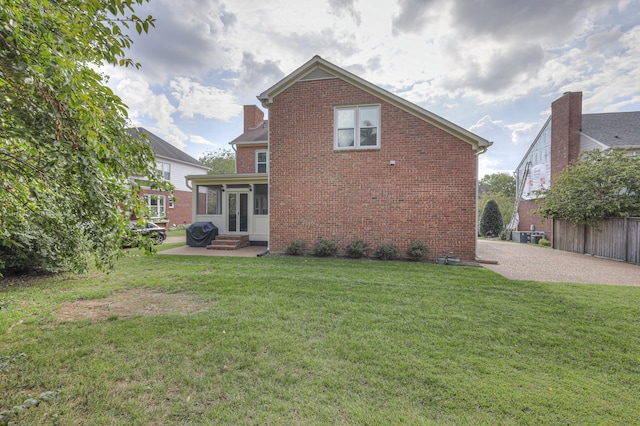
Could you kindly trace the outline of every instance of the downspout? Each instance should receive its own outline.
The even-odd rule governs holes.
[[[476,192],[474,213],[475,229],[475,241],[476,239],[475,248],[475,259],[477,262],[481,262],[481,258],[479,257],[477,252],[478,248],[478,213],[479,191],[479,156],[485,153],[493,142],[489,142],[489,146],[479,147],[476,153]]]
[[[237,148],[235,144],[234,143],[230,143],[231,147],[232,145],[232,149],[234,152],[234,158],[235,156],[234,163],[235,172],[236,174],[238,173],[237,168]]]

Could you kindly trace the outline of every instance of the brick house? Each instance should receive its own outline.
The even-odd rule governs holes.
[[[571,163],[578,160],[583,152],[596,149],[602,150],[611,148],[628,150],[631,154],[640,155],[640,112],[631,112],[582,114],[582,92],[568,92],[551,104],[551,114],[534,140],[515,171],[517,187],[517,213],[511,226],[513,230],[526,232],[533,230],[545,233],[545,237],[553,243],[553,219],[548,219],[542,222],[542,216],[529,213],[537,207],[535,191],[552,185],[553,176],[561,172]]]
[[[139,127],[127,130],[132,135],[146,135],[152,150],[155,154],[156,166],[162,179],[169,181],[175,187],[172,192],[154,190],[144,183],[149,181],[148,177],[137,176],[133,178],[143,182],[143,194],[150,212],[149,220],[167,227],[173,225],[190,224],[192,219],[192,190],[187,185],[185,178],[188,175],[208,172],[208,167],[179,149],[144,128]]]
[[[341,246],[360,238],[374,246],[383,243],[396,244],[403,254],[411,240],[422,240],[431,245],[434,258],[442,251],[452,252],[461,259],[474,260],[476,244],[477,157],[490,146],[490,142],[426,110],[382,89],[316,56],[257,97],[269,112],[269,122],[264,121],[262,111],[254,106],[245,106],[245,132],[232,143],[237,153],[237,176],[229,181],[229,176],[189,176],[194,186],[194,221],[211,221],[226,234],[230,221],[227,217],[229,206],[243,209],[240,197],[244,191],[247,212],[246,229],[252,240],[268,241],[271,252],[284,252],[292,240],[304,242],[309,249],[318,237],[338,241]],[[223,197],[216,207],[220,215],[207,215],[202,205],[207,204],[204,187],[217,191],[212,197],[217,200],[226,192],[234,194],[232,199]],[[265,221],[256,222],[257,215]]]

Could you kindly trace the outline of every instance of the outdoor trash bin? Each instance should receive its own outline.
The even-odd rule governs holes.
[[[211,242],[218,234],[218,229],[212,222],[195,222],[186,229],[187,245],[191,247],[206,247],[211,244]]]

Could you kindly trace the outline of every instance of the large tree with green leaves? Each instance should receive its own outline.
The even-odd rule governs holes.
[[[584,224],[592,226],[599,220],[609,217],[619,217],[640,216],[640,157],[636,155],[629,155],[623,150],[594,150],[584,153],[580,161],[569,166],[560,173],[554,176],[552,184],[549,188],[538,192],[539,207],[536,211],[547,218],[565,219],[578,224]]]
[[[85,270],[93,256],[98,266],[110,267],[121,252],[121,239],[127,233],[128,211],[144,217],[144,206],[139,197],[139,190],[127,180],[132,175],[152,176],[155,168],[153,155],[146,141],[129,137],[124,131],[128,124],[126,106],[105,84],[105,76],[96,71],[98,65],[139,66],[125,55],[132,42],[128,28],[144,33],[154,24],[153,17],[139,18],[133,9],[149,0],[3,0],[0,4],[0,169],[0,273],[13,270]]]
[[[514,197],[505,194],[501,192],[495,193],[481,193],[478,199],[478,223],[480,223],[481,214],[488,202],[492,200],[497,203],[498,207],[503,219],[504,224],[509,224],[514,213]]]
[[[479,182],[479,185],[488,187],[490,193],[494,194],[499,193],[505,194],[506,196],[515,197],[516,189],[516,183],[515,179],[511,174],[507,173],[494,173],[489,175],[485,175]]]
[[[205,152],[198,160],[210,168],[208,174],[234,174],[236,169],[235,160],[235,154],[232,150],[219,148],[218,150]]]
[[[478,210],[477,214],[479,227],[480,227],[480,217],[488,201],[493,200],[497,203],[501,214],[505,223],[509,223],[513,215],[516,196],[516,182],[513,175],[506,173],[495,173],[485,176],[478,182],[479,186],[483,186],[487,188],[489,192],[481,192],[478,201]]]

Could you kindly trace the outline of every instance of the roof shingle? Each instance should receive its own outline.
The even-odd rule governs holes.
[[[583,114],[582,119],[582,132],[596,140],[610,147],[640,147],[640,111],[634,112],[601,113],[595,114]]]

